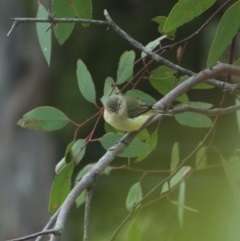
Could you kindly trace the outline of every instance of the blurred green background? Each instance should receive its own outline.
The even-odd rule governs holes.
[[[6,35],[12,24],[9,17],[35,17],[37,9],[37,2],[5,0],[0,0],[0,35],[0,121],[0,236],[1,240],[19,237],[41,230],[49,218],[47,207],[52,182],[54,178],[54,167],[64,154],[67,144],[73,140],[74,128],[70,125],[62,130],[52,133],[44,133],[23,129],[15,124],[25,113],[36,107],[46,105],[53,106],[59,109],[76,122],[83,122],[98,110],[94,106],[83,99],[77,86],[76,65],[78,58],[82,59],[87,66],[93,78],[96,87],[99,106],[105,80],[109,75],[115,79],[119,57],[124,51],[134,49],[128,43],[114,32],[101,26],[94,26],[84,29],[81,25],[75,26],[73,33],[63,46],[59,46],[55,38],[52,39],[53,45],[51,63],[48,67],[41,52],[36,34],[35,23],[20,24],[8,38]],[[138,213],[138,218],[144,240],[213,241],[239,240],[240,236],[238,225],[240,220],[239,211],[236,207],[228,180],[222,166],[194,172],[186,181],[186,205],[198,210],[198,213],[186,211],[182,230],[177,217],[177,207],[170,204],[165,198],[145,207]],[[101,177],[94,190],[91,212],[90,231],[90,240],[108,240],[112,234],[128,213],[125,207],[125,201],[129,188],[140,179],[141,173],[119,169]],[[103,12],[106,8],[113,20],[130,35],[145,45],[158,37],[157,24],[150,20],[156,16],[167,15],[177,1],[130,0],[126,1],[99,1],[93,1],[93,19],[104,19]],[[147,159],[139,163],[130,162],[132,167],[145,170],[158,170],[170,168],[171,151],[174,143],[179,141],[182,160],[190,153],[204,137],[208,130],[204,129],[195,129],[181,126],[174,119],[162,120],[159,132],[159,139],[157,148]],[[207,54],[222,12],[198,35],[188,43],[181,65],[197,73],[205,67]],[[235,114],[220,117],[214,135],[213,145],[221,151],[225,158],[229,158],[239,146],[239,134]],[[82,240],[84,207],[77,208],[73,207],[62,240]],[[188,36],[199,28],[203,23],[224,1],[218,1],[206,13],[180,28],[177,32],[176,41]],[[209,102],[218,107],[222,94],[220,90],[211,89],[202,91],[194,90],[188,92],[189,100]],[[86,165],[97,161],[105,152],[98,141],[88,145],[84,159],[76,169],[76,174]],[[150,174],[142,180],[143,192],[146,193],[167,176],[166,174]],[[145,80],[137,87],[159,100],[161,96]],[[79,131],[78,138],[85,138],[92,129],[94,121],[91,121]],[[219,164],[219,158],[213,150],[208,152],[208,164]],[[127,231],[133,219],[124,226],[116,240],[127,240]],[[101,120],[94,137],[99,138],[105,133],[103,120]],[[176,49],[164,55],[167,59],[176,63]],[[111,164],[116,167],[128,163],[128,159],[118,158]],[[159,197],[161,189],[148,198],[147,203]],[[227,96],[225,106],[235,103],[233,97]],[[178,196],[178,189],[169,195],[172,200],[176,200]],[[41,3],[48,9],[52,3],[42,0]],[[194,166],[194,157],[187,163]],[[153,125],[149,129],[152,133],[157,126]],[[221,60],[226,62],[228,57],[227,53]],[[135,50],[138,58],[142,54]],[[153,63],[152,68],[159,66]],[[172,43],[167,40],[164,44]]]

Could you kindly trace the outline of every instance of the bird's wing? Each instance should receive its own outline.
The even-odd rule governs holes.
[[[130,97],[124,97],[128,99],[127,103],[128,115],[129,118],[134,118],[152,109],[152,106],[146,103],[136,99],[134,99]]]

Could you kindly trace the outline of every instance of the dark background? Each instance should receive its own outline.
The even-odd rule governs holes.
[[[30,23],[22,24],[15,29],[8,38],[6,35],[12,24],[9,17],[36,17],[37,1],[0,1],[0,119],[0,240],[9,239],[40,231],[49,218],[47,209],[51,185],[55,175],[54,167],[64,154],[66,146],[73,139],[74,128],[70,125],[62,130],[52,133],[38,132],[20,128],[16,123],[25,113],[39,106],[48,105],[60,109],[70,118],[77,122],[83,121],[97,111],[93,105],[84,100],[78,89],[76,75],[76,63],[79,58],[86,64],[93,78],[96,87],[99,106],[105,80],[109,75],[115,79],[119,57],[124,51],[134,49],[128,43],[114,32],[103,27],[92,25],[86,29],[79,25],[75,27],[71,37],[60,47],[53,36],[51,63],[49,68],[41,52],[36,33],[35,24]],[[230,187],[222,167],[218,167],[196,172],[186,180],[186,205],[199,210],[198,214],[186,210],[183,229],[180,229],[177,214],[177,207],[169,204],[165,198],[142,209],[138,216],[144,240],[219,240],[239,240],[236,225],[239,221]],[[112,171],[109,176],[103,175],[98,182],[94,191],[91,213],[90,240],[107,240],[126,216],[125,201],[129,188],[141,178],[140,173],[123,170]],[[113,20],[130,35],[145,45],[158,37],[157,24],[149,20],[160,15],[167,15],[177,1],[133,1],[99,1],[93,1],[93,18],[104,20],[103,12],[106,8]],[[194,149],[207,133],[208,129],[193,129],[179,125],[173,118],[160,124],[158,147],[146,160],[140,163],[132,163],[131,166],[141,169],[169,169],[172,145],[176,142],[180,142],[181,158],[185,157]],[[222,12],[196,37],[189,42],[181,63],[182,66],[195,72],[202,70],[206,65],[207,54],[215,33],[217,24]],[[220,118],[215,133],[213,145],[221,150],[227,159],[239,145],[239,133],[234,113]],[[62,240],[78,240],[82,238],[83,218],[83,206],[77,210],[73,208]],[[182,39],[197,30],[223,1],[217,1],[212,8],[202,15],[179,29],[175,41]],[[222,92],[214,89],[205,91],[191,90],[188,94],[190,100],[209,102],[218,107]],[[88,145],[85,157],[77,168],[76,173],[88,163],[96,162],[105,152],[98,142]],[[151,174],[142,180],[144,194],[167,176],[162,174]],[[138,88],[158,99],[160,95],[145,81]],[[94,120],[80,130],[78,137],[85,138],[92,129]],[[208,164],[220,163],[214,151],[209,151]],[[105,133],[102,119],[93,137],[100,137]],[[126,240],[129,221],[121,232],[118,240]],[[163,56],[176,63],[176,49]],[[129,163],[126,159],[118,158],[113,163],[114,167]],[[234,104],[233,97],[227,96],[225,105]],[[177,190],[171,194],[171,200],[177,200],[179,194]],[[46,8],[50,8],[50,1],[40,1]],[[147,200],[152,200],[160,195],[160,190]],[[224,54],[220,60],[227,62],[228,54]],[[192,166],[195,162],[193,157],[188,164]],[[138,58],[142,54],[135,50]],[[154,132],[154,124],[149,130]],[[236,48],[236,56],[240,49]],[[155,63],[152,68],[159,66]],[[164,44],[171,43],[165,40]]]

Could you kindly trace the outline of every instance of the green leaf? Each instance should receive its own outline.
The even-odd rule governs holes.
[[[84,139],[79,139],[71,146],[69,151],[65,154],[66,163],[70,163],[70,162],[74,161],[74,166],[78,165],[79,163],[82,159],[85,154],[86,146],[86,140]]]
[[[67,164],[65,160],[65,157],[63,157],[57,164],[55,168],[55,173],[58,174],[66,165],[67,167]]]
[[[198,16],[208,9],[216,0],[181,0],[177,2],[177,3],[173,8],[170,13],[167,19],[166,20],[163,30],[163,32],[168,32],[176,29],[186,23],[190,21],[194,18]]]
[[[207,128],[212,126],[212,120],[208,117],[198,113],[190,112],[187,111],[187,112],[180,114],[178,114],[174,116],[177,121],[182,125],[198,128]],[[209,103],[199,102],[189,102],[189,104],[187,105],[194,107],[202,109],[208,109],[212,107],[213,105]],[[182,104],[178,104],[180,105],[176,105],[175,108],[182,106]]]
[[[203,82],[201,83],[200,83],[194,86],[192,89],[209,89],[216,88],[214,86]]]
[[[182,125],[183,125],[196,128],[208,128],[212,126],[212,120],[206,116],[203,115],[198,113],[188,112],[184,112],[186,113],[178,114],[174,116],[177,121]]]
[[[132,157],[136,157],[140,155],[144,154],[148,152],[152,149],[150,146],[145,143],[138,140],[134,139],[124,151],[117,156],[123,157],[127,157],[131,158]],[[122,138],[122,135],[120,134],[108,133],[109,134],[105,134],[100,140],[101,143],[103,147],[107,150],[115,144]]]
[[[57,164],[55,168],[55,172],[58,174],[69,162],[67,164],[66,159],[66,157],[71,150],[72,146],[74,145],[74,141],[73,141],[69,143],[65,151],[65,155],[64,156]]]
[[[142,199],[142,191],[140,182],[138,182],[134,184],[130,189],[128,193],[128,195],[126,201],[126,206],[127,210],[131,211],[133,206],[137,203]]]
[[[204,102],[189,102],[189,104],[188,105],[192,107],[204,109],[209,109],[213,107],[213,104]],[[177,105],[177,107],[180,106],[182,106],[182,104],[178,104],[180,105]]]
[[[86,100],[90,102],[95,104],[96,102],[96,93],[94,84],[91,76],[86,66],[85,65],[82,60],[78,60],[77,65],[77,73],[78,85],[81,93]]]
[[[149,131],[148,133],[147,129],[144,129],[140,131],[135,137],[137,139],[143,141],[143,140],[147,140],[150,136]]]
[[[83,176],[87,174],[90,169],[92,168],[92,164],[90,164],[86,166],[82,169],[80,171],[77,175],[75,181],[75,187],[79,181],[80,181]],[[75,202],[76,203],[76,207],[78,208],[84,203],[85,203],[86,194],[86,190],[84,190],[78,197]]]
[[[73,168],[74,168],[73,164],[68,164],[70,165],[65,166],[61,171],[56,177],[53,183],[51,193],[49,205],[49,213],[53,215],[59,208],[62,204],[69,193],[71,189],[71,177],[73,172]]]
[[[145,47],[148,51],[153,51],[158,45],[159,47],[159,43],[162,42],[160,41],[166,38],[167,36],[165,35],[163,36],[162,36],[148,43]],[[144,52],[143,53],[142,51],[141,56],[143,59],[146,55],[146,53]]]
[[[240,59],[237,60],[232,64],[238,66],[240,67]]]
[[[185,182],[182,182],[180,185],[179,190],[179,194],[178,201],[179,205],[178,210],[178,219],[180,224],[181,230],[183,227],[183,223],[184,213],[184,209],[183,207],[185,203],[185,190],[186,186]]]
[[[112,126],[106,122],[104,124],[104,128],[107,134],[108,133],[123,133],[123,132],[116,129]]]
[[[171,170],[175,170],[177,167],[180,161],[180,156],[179,145],[177,141],[176,144],[175,142],[172,149],[171,158]]]
[[[181,182],[183,178],[191,169],[191,167],[189,166],[185,166],[181,168],[170,180],[170,189],[171,189]],[[162,189],[161,193],[164,193],[169,191],[169,187],[168,182],[165,182]]]
[[[44,56],[49,66],[50,63],[51,51],[51,29],[48,28],[51,26],[51,23],[36,23],[37,34],[41,49]],[[37,18],[48,18],[48,13],[44,7],[43,5],[39,4],[37,15],[36,19]],[[47,32],[45,31],[48,30]]]
[[[213,65],[218,59],[230,43],[231,41],[238,31],[240,24],[240,13],[239,15],[240,9],[240,1],[238,1],[230,7],[224,14],[221,19],[214,39],[210,49],[207,61],[207,67],[209,67]]]
[[[86,190],[84,190],[77,198],[75,202],[76,203],[76,207],[78,208],[83,204],[85,203],[86,197]]]
[[[171,201],[171,203],[179,207],[179,206],[186,210],[194,212],[199,212],[199,211],[193,208],[189,207],[185,205],[181,205],[176,201]]]
[[[24,128],[32,129],[33,130],[50,131],[54,131],[62,128],[68,124],[69,123],[69,119],[68,118],[64,113],[57,109],[52,107],[39,107],[25,114],[22,119],[21,119],[16,123],[19,125]]]
[[[162,66],[161,66],[151,71],[150,76],[150,80],[151,78],[156,79],[160,79],[165,78],[170,76],[173,77],[173,73],[174,75],[177,71],[170,68],[164,65]]]
[[[171,68],[164,66],[160,66],[152,71],[149,78],[150,82],[155,89],[162,94],[165,95],[168,93],[177,85],[176,78],[174,75],[176,72],[176,71],[171,69]],[[184,93],[175,100],[184,103],[188,103],[189,101],[188,97],[186,93]]]
[[[120,59],[117,72],[117,85],[122,84],[126,81],[132,76],[133,70],[134,65],[135,53],[134,51],[129,51],[129,52],[122,53],[124,54],[120,57]]]
[[[102,104],[104,105],[105,102],[107,98],[111,95],[115,95],[120,92],[117,86],[116,87],[114,81],[111,77],[107,77],[104,84],[104,93],[101,99]],[[113,91],[113,86],[115,86],[114,90]]]
[[[73,141],[69,143],[65,151],[65,157],[68,155],[72,148],[74,144],[74,141]],[[69,160],[68,163],[70,162]]]
[[[220,154],[220,159],[226,174],[230,184],[234,196],[235,202],[238,208],[239,211],[240,209],[240,189],[239,185],[240,177],[240,160],[238,156],[231,157],[230,159],[231,160],[227,162],[224,157]]]
[[[134,89],[135,90],[130,90],[125,93],[126,96],[129,96],[140,100],[147,103],[152,105],[156,103],[157,102],[154,98],[147,94],[142,91]]]
[[[158,134],[156,130],[150,137],[149,135],[149,137],[145,143],[149,145],[152,149],[148,152],[145,154],[139,155],[136,160],[136,162],[142,161],[143,160],[148,156],[149,156],[156,146],[157,144],[158,138]]]
[[[160,92],[161,94],[165,95],[170,92],[173,88],[174,86],[175,78],[173,76],[169,76],[169,77],[159,79],[155,79],[151,77],[150,78],[150,82],[154,88]]]
[[[75,14],[68,0],[53,0],[52,5],[52,12],[57,14],[55,16],[55,17],[60,18],[74,18],[75,16]],[[74,27],[74,23],[67,23],[69,24],[63,23],[64,24],[58,23],[54,28],[54,32],[57,39],[60,45],[61,45],[67,40],[71,33]]]
[[[206,152],[207,148],[206,147],[202,147],[197,151],[196,155],[196,159],[195,164],[197,167],[197,169],[202,169],[206,167],[207,165],[207,159]]]
[[[141,231],[137,220],[135,218],[135,220],[132,224],[129,230],[128,235],[128,240],[126,241],[140,241],[142,240],[141,236],[142,237]]]
[[[236,116],[238,128],[239,133],[240,131],[240,111],[236,111]],[[240,101],[236,98],[235,99],[235,105],[240,105]]]
[[[210,89],[214,88],[214,86],[203,82],[200,83],[192,87],[192,89]],[[180,80],[178,84],[178,85],[182,83],[188,79],[189,79],[189,76],[182,76],[180,79]]]
[[[58,163],[55,168],[55,172],[58,173],[67,165],[72,162],[73,162],[74,166],[77,166],[82,159],[85,154],[86,146],[86,140],[84,139],[80,139],[75,142],[73,141],[70,143],[68,145],[66,149],[64,158],[61,159]]]
[[[87,19],[91,19],[92,17],[92,1],[90,0],[72,0],[68,2],[72,5],[74,11],[76,14],[78,18]],[[84,27],[88,27],[90,25],[85,23],[84,23],[82,24]]]
[[[166,33],[163,30],[163,28],[165,24],[167,17],[163,16],[158,16],[153,19],[152,20],[159,24],[158,31],[159,32],[164,35],[166,35],[170,38],[175,38],[176,30],[176,29],[173,30]]]

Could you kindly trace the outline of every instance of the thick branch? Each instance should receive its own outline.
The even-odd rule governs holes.
[[[236,66],[231,65],[227,64],[219,63],[218,64],[210,69],[206,69],[191,77],[187,80],[181,84],[179,85],[171,91],[159,101],[154,105],[156,109],[165,109],[175,100],[184,93],[185,93],[189,90],[194,86],[209,79],[212,79],[218,76],[223,74],[236,76],[240,77],[240,68]]]
[[[76,199],[80,194],[82,191],[89,187],[91,187],[102,173],[107,166],[114,160],[117,155],[123,151],[126,147],[127,146],[123,143],[130,143],[133,139],[137,133],[136,132],[133,132],[126,134],[122,139],[109,150],[106,153],[90,170],[79,182],[71,191],[61,207],[55,227],[55,229],[60,231],[63,230],[66,220],[67,217],[71,207],[74,203]],[[58,236],[53,235],[51,239],[51,241],[55,241],[60,239],[60,237]]]

